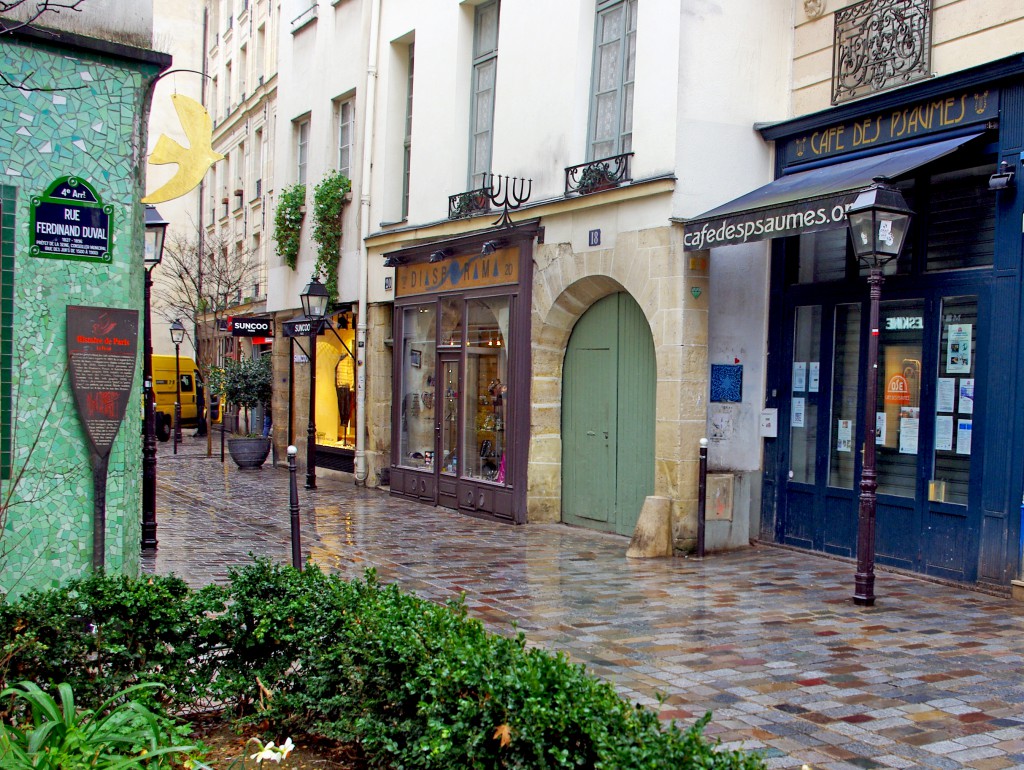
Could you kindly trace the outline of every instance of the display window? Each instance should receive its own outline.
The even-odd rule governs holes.
[[[356,369],[354,324],[349,314],[342,314],[334,319],[326,332],[318,336],[316,341],[317,391],[315,420],[316,442],[318,446],[355,450],[356,426]]]
[[[509,397],[509,338],[511,311],[509,295],[477,298],[449,297],[402,308],[401,395],[398,466],[437,470],[441,475],[502,485],[508,484],[510,469],[506,432]]]

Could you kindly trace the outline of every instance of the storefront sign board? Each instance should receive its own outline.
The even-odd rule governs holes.
[[[399,266],[396,270],[396,297],[480,288],[519,283],[519,251],[516,247],[496,250],[493,254],[478,254],[462,257],[452,257],[438,263],[421,263]]]

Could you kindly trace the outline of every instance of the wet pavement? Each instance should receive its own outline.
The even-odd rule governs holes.
[[[565,652],[597,675],[613,682],[623,695],[659,710],[663,718],[690,723],[710,709],[714,718],[705,732],[728,746],[763,751],[769,767],[860,768],[1024,768],[1024,605],[1005,599],[889,573],[877,574],[875,608],[856,608],[851,601],[854,566],[847,562],[766,546],[703,559],[626,560],[627,539],[554,524],[515,526],[488,522],[356,487],[349,478],[318,478],[318,490],[306,491],[299,471],[303,553],[329,571],[355,576],[372,565],[382,577],[437,602],[465,593],[468,610],[496,632],[523,631],[531,644]],[[219,440],[207,459],[205,440],[188,438],[175,457],[170,443],[160,445],[158,460],[158,552],[143,559],[147,572],[178,574],[195,586],[225,580],[228,566],[249,563],[249,552],[291,563],[288,476],[284,463],[249,472],[220,461]]]

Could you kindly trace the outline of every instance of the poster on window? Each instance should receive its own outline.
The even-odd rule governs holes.
[[[966,419],[958,419],[957,424],[957,434],[956,453],[960,455],[970,455],[971,451],[972,420]]]
[[[848,453],[852,451],[852,420],[838,420],[837,433],[837,451]]]
[[[819,362],[810,362],[808,372],[808,392],[813,393],[819,392],[820,364]]]
[[[791,427],[805,427],[805,399],[801,397],[794,397],[792,400],[792,406]]]
[[[941,377],[937,380],[936,403],[936,412],[941,413],[950,413],[954,412],[955,391],[956,378],[947,378]]]
[[[918,450],[919,424],[920,422],[919,415],[919,409],[915,407],[903,407],[900,411],[899,454],[917,454]]]
[[[947,333],[946,369],[948,374],[969,374],[971,370],[971,352],[972,324],[948,324]]]
[[[953,428],[954,418],[950,415],[939,415],[936,417],[935,430],[936,434],[935,439],[935,451],[952,451],[953,445]]]
[[[974,389],[974,378],[965,378],[960,380],[959,397],[959,414],[973,414]]]
[[[885,412],[876,412],[876,437],[875,441],[876,445],[886,445],[887,417]]]
[[[793,367],[793,392],[802,392],[806,390],[807,362],[794,362]]]

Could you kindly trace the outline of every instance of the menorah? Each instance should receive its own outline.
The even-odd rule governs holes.
[[[495,207],[503,208],[502,214],[493,224],[510,228],[514,226],[510,217],[510,211],[517,209],[528,200],[532,192],[532,179],[527,179],[489,174],[487,183],[483,188]]]

